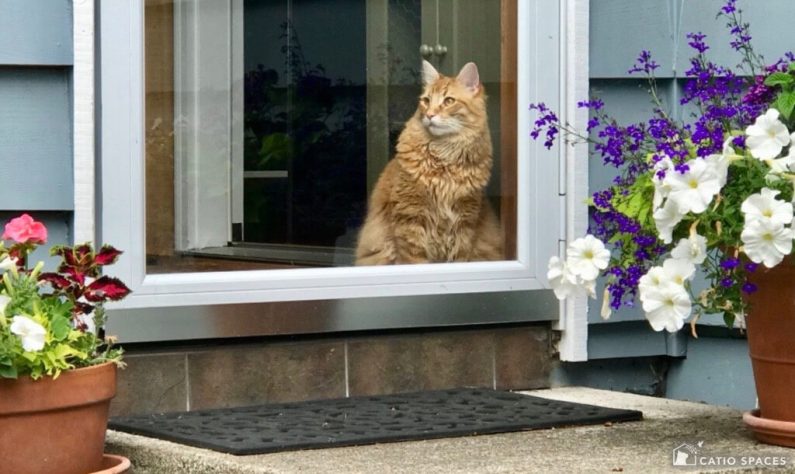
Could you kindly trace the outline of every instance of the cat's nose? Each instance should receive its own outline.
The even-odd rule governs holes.
[[[436,114],[428,112],[425,114],[428,120],[429,120],[433,119],[436,115]]]

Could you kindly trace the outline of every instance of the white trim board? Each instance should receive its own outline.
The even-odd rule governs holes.
[[[93,242],[95,238],[95,136],[94,38],[94,0],[74,0],[73,5],[73,70],[72,74],[73,84],[73,173],[74,187],[73,239],[75,243]]]
[[[561,54],[565,59],[562,63],[562,77],[566,77],[565,90],[560,100],[565,106],[565,118],[560,118],[577,129],[584,129],[588,119],[588,111],[577,106],[578,101],[587,99],[589,95],[589,0],[562,0],[562,8],[565,8],[565,22],[561,24],[566,40],[561,50]],[[582,144],[575,146],[562,146],[561,156],[565,164],[564,188],[561,193],[565,201],[565,231],[561,247],[565,249],[565,244],[569,241],[585,235],[588,224],[588,209],[585,203],[588,196],[588,144]],[[561,305],[561,317],[559,323],[562,334],[559,347],[561,361],[588,361],[587,343],[588,337],[588,298],[578,296]]]

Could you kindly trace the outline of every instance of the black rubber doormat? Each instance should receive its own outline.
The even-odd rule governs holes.
[[[109,428],[237,455],[249,455],[291,450],[338,447],[376,443],[463,436],[613,422],[641,420],[643,415],[638,411],[614,409],[554,400],[508,392],[485,389],[456,389],[449,390],[265,405],[249,407],[147,415],[110,419]]]

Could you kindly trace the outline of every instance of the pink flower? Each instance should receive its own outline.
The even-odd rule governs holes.
[[[47,238],[47,229],[41,222],[35,221],[29,214],[24,214],[19,217],[13,219],[6,224],[4,233],[1,238],[5,240],[10,239],[20,243],[35,243],[42,244],[46,242]]]

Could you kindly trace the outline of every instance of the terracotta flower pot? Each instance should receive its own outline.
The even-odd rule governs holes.
[[[0,473],[22,473],[31,474],[44,473],[85,474],[103,469],[103,452],[110,400],[116,393],[116,365],[111,363],[106,364],[63,372],[57,379],[45,377],[35,381],[26,377],[16,380],[0,379],[0,461]]]
[[[751,308],[746,318],[748,334],[749,352],[751,358],[760,410],[755,416],[770,422],[784,422],[783,428],[795,426],[795,405],[793,397],[795,393],[795,266],[792,259],[788,258],[783,262],[771,270],[760,266],[752,276],[751,281],[758,286],[758,290],[747,298]],[[759,423],[751,424],[747,423],[761,441],[795,447],[795,437],[791,436],[772,437],[755,428]]]

